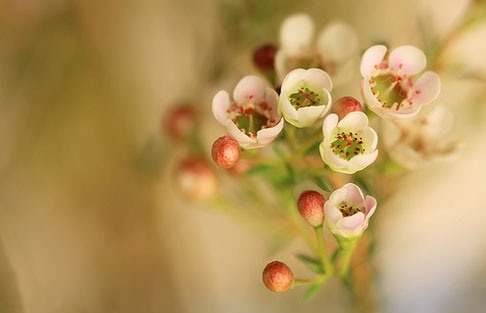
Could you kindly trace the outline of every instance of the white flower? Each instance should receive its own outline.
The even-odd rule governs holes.
[[[284,122],[278,109],[278,95],[274,90],[268,87],[263,80],[256,76],[246,76],[237,84],[233,92],[233,101],[231,101],[228,93],[223,90],[219,91],[214,97],[212,103],[212,111],[214,116],[220,123],[226,127],[228,133],[239,142],[240,146],[245,149],[260,148],[264,147],[276,138],[283,128]]]
[[[456,158],[463,144],[459,141],[449,140],[445,137],[452,127],[453,121],[452,113],[443,107],[438,106],[425,115],[411,119],[405,120],[397,120],[383,124],[383,139],[385,147],[391,159],[408,169],[413,169],[432,162],[442,160],[452,160]]]
[[[368,108],[381,117],[391,119],[412,117],[418,113],[422,105],[428,104],[437,98],[440,91],[441,84],[439,76],[435,72],[429,71],[425,72],[416,79],[414,77],[426,67],[426,58],[423,52],[418,48],[411,46],[401,46],[391,51],[386,60],[387,47],[381,45],[377,45],[369,48],[363,55],[360,68],[361,74],[363,78],[362,83],[362,92]]]
[[[378,150],[376,150],[378,139],[376,132],[368,125],[368,118],[363,112],[355,111],[346,115],[339,123],[337,114],[331,114],[326,117],[323,124],[323,140],[319,147],[321,156],[324,162],[334,171],[348,174],[352,174],[363,169],[375,161],[378,154]]]
[[[354,30],[346,24],[336,21],[329,24],[321,31],[314,43],[314,23],[308,15],[300,13],[287,17],[280,27],[280,47],[275,58],[275,69],[280,82],[288,72],[296,68],[321,68],[327,72],[332,76],[335,83],[340,84],[348,80],[351,76],[354,61],[353,56],[357,55],[358,47],[358,38]]]
[[[290,123],[297,127],[305,127],[312,126],[315,122],[323,117],[329,111],[332,101],[330,93],[333,86],[330,78],[328,74],[320,69],[313,68],[308,70],[302,69],[296,69],[287,74],[282,84],[279,100],[279,107],[285,119]]]
[[[354,238],[360,236],[368,227],[369,220],[376,210],[377,203],[375,198],[370,196],[365,197],[359,187],[352,183],[348,183],[341,188],[333,191],[324,206],[326,224],[331,233],[342,238]]]

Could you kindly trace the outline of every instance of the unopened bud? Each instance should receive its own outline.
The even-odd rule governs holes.
[[[218,179],[213,169],[205,159],[192,157],[182,160],[176,168],[176,176],[175,178],[178,186],[183,195],[192,200],[201,200],[209,198],[215,194],[218,186]]]
[[[263,72],[274,71],[274,64],[275,56],[277,51],[277,47],[271,44],[267,44],[260,47],[254,52],[253,57],[253,62],[256,67],[261,71]]]
[[[339,118],[339,120],[343,119],[348,113],[356,111],[360,111],[363,112],[363,107],[361,103],[356,99],[353,97],[349,96],[345,96],[338,99],[334,104],[333,109],[333,113],[337,114]]]
[[[162,126],[167,134],[171,137],[176,140],[186,139],[192,134],[195,129],[196,123],[196,113],[190,105],[186,104],[182,104],[174,107],[169,110],[165,116]]]
[[[293,281],[293,274],[291,270],[285,263],[278,261],[273,261],[268,263],[264,269],[262,275],[263,281],[266,287],[270,290],[274,292],[284,292],[289,289],[292,285]]]
[[[212,157],[214,161],[219,167],[226,168],[231,168],[237,163],[240,158],[241,152],[241,148],[238,142],[233,137],[229,136],[222,136],[217,139],[213,144],[212,149]]]
[[[303,218],[310,226],[315,227],[322,225],[324,218],[324,207],[325,199],[319,192],[308,190],[301,194],[298,200],[298,209],[300,214]]]

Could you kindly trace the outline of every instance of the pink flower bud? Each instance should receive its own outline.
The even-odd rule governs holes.
[[[218,186],[218,179],[213,169],[204,158],[191,157],[181,161],[177,166],[175,174],[176,183],[179,189],[184,196],[191,200],[201,200],[209,198],[215,194]]]
[[[293,274],[291,270],[285,263],[278,261],[273,261],[268,263],[264,269],[262,275],[263,281],[266,287],[270,290],[274,292],[284,292],[290,288],[293,282]]]
[[[171,137],[176,140],[187,139],[192,133],[195,129],[196,121],[196,113],[191,105],[185,104],[180,104],[170,109],[165,116],[162,127],[165,132]]]
[[[267,44],[260,47],[254,52],[253,57],[253,62],[254,64],[259,70],[263,72],[270,71],[274,71],[274,64],[275,56],[277,51],[277,47],[271,44]]]
[[[361,103],[356,99],[353,97],[349,96],[345,96],[338,99],[334,104],[333,109],[333,113],[337,114],[339,118],[339,120],[342,120],[348,113],[356,111],[360,111],[363,112],[363,107]]]
[[[229,136],[222,136],[217,139],[213,144],[212,149],[212,157],[214,161],[219,167],[226,168],[231,168],[237,163],[240,158],[241,153],[241,149],[239,143],[233,137]]]
[[[325,199],[320,193],[311,190],[307,190],[301,194],[298,200],[298,209],[300,214],[303,218],[310,226],[315,227],[322,225],[324,218],[324,207]]]

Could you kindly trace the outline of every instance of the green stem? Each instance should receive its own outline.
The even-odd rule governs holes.
[[[315,235],[317,240],[318,254],[324,268],[324,272],[329,275],[331,275],[332,269],[332,265],[328,257],[326,245],[324,240],[323,231],[322,232],[323,226],[321,225],[319,226],[314,228]]]
[[[359,237],[357,238],[337,238],[341,248],[341,261],[339,270],[339,274],[343,279],[347,279],[347,278],[349,274],[351,257],[354,250],[355,250]]]

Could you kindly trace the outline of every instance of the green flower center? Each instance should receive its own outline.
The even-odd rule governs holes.
[[[240,130],[248,136],[252,138],[256,137],[257,132],[262,129],[272,127],[276,124],[275,120],[269,117],[270,115],[271,109],[265,101],[256,105],[253,103],[249,103],[243,106],[240,106],[235,104],[227,111],[233,113],[233,117],[232,120]]]
[[[363,146],[364,143],[362,137],[359,136],[358,133],[349,132],[347,133],[343,131],[335,136],[336,140],[331,143],[331,148],[334,153],[343,159],[349,160],[355,156],[361,154],[365,152],[365,148]]]
[[[307,87],[301,87],[294,93],[290,94],[289,99],[290,103],[297,109],[304,107],[320,105],[321,103],[321,99],[319,94],[313,91]]]
[[[407,95],[408,91],[407,84],[413,83],[410,80],[404,81],[404,77],[390,73],[386,73],[371,78],[369,82],[370,83],[372,92],[376,97],[381,104],[383,108],[393,109],[393,107],[398,111],[403,105],[402,101],[407,100]]]
[[[351,216],[359,212],[365,213],[365,209],[363,207],[359,207],[346,204],[348,203],[342,202],[338,207],[344,218],[345,217]]]

